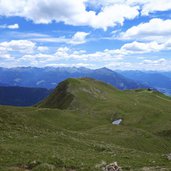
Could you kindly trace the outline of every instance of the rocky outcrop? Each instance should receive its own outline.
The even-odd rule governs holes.
[[[118,166],[117,162],[113,162],[115,163],[112,163],[108,165],[106,165],[106,168],[105,166],[104,171],[122,171],[120,167]]]

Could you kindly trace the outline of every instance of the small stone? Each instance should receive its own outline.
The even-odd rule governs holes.
[[[115,120],[111,123],[114,125],[120,125],[122,121],[122,119],[117,119],[119,120]]]
[[[117,162],[113,162],[115,163],[112,163],[106,166],[104,170],[105,171],[121,171],[121,169],[118,165]]]
[[[167,159],[170,161],[171,161],[171,153],[167,155]]]

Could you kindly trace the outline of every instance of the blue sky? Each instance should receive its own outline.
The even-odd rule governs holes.
[[[21,0],[0,0],[0,66],[5,67],[32,66],[39,67],[51,66],[60,67],[67,67],[69,66],[94,68],[107,67],[112,69],[131,70],[171,70],[171,61],[170,57],[171,51],[171,0],[81,0]]]

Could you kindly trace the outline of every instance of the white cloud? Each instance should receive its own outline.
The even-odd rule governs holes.
[[[171,50],[171,40],[169,40],[164,43],[157,43],[156,41],[148,42],[138,42],[136,41],[129,43],[124,44],[120,49],[110,50],[110,53],[113,53],[115,55],[122,55],[126,56],[132,54],[142,54],[158,52],[163,51],[167,51]]]
[[[16,66],[33,66],[44,67],[42,66],[61,64],[67,63],[80,64],[84,63],[96,66],[102,65],[102,66],[111,64],[115,63],[116,68],[120,67],[124,60],[128,60],[126,59],[136,55],[136,59],[144,61],[136,65],[140,67],[140,68],[146,64],[151,67],[151,66],[155,66],[159,63],[166,64],[164,59],[157,61],[151,62],[153,61],[142,58],[138,58],[140,54],[152,54],[153,52],[157,52],[165,50],[171,50],[171,42],[170,40],[164,43],[158,43],[154,41],[152,42],[139,42],[135,41],[131,43],[127,43],[119,49],[110,49],[112,50],[107,49],[103,51],[98,51],[93,53],[89,53],[85,51],[81,50],[76,50],[66,47],[61,47],[57,48],[55,52],[51,51],[51,49],[45,46],[37,46],[34,42],[26,40],[14,40],[7,42],[0,42],[0,58],[8,60],[15,61]],[[128,62],[123,63],[128,67],[133,67],[133,65]]]
[[[14,60],[15,58],[9,54],[5,52],[1,51],[1,48],[0,50],[0,59],[3,60],[10,59]]]
[[[84,66],[81,64],[85,63],[86,65],[89,64],[89,66],[95,65],[95,63],[107,62],[112,61],[118,61],[123,59],[119,56],[113,56],[114,54],[109,50],[101,51],[103,52],[88,53],[85,51],[79,50],[81,51],[76,51],[67,47],[60,47],[55,51],[57,52],[49,54],[43,53],[27,54],[22,56],[18,59],[18,63],[22,63],[25,65],[30,66],[28,65],[35,66],[50,66],[62,63],[66,62],[68,64],[66,65],[74,63],[73,64],[74,67],[74,64],[80,64],[80,66]]]
[[[90,0],[92,1],[88,1],[87,3],[94,7],[98,8],[97,9],[116,4],[125,4],[132,7],[134,6],[138,6],[140,11],[141,15],[149,15],[150,13],[154,13],[158,11],[167,11],[171,9],[171,1],[169,0],[104,0]]]
[[[144,53],[157,52],[167,50],[171,50],[171,21],[170,19],[166,20],[158,19],[160,18],[154,18],[156,19],[151,19],[150,21],[146,23],[142,23],[136,26],[131,27],[131,28],[124,32],[121,32],[117,38],[123,40],[134,40],[133,42],[129,43],[127,43],[119,49],[115,51],[122,54],[129,54]]]
[[[43,37],[41,37],[30,39],[35,41],[38,42],[42,42],[57,43],[62,43],[74,45],[78,45],[83,44],[87,42],[87,38],[86,40],[87,36],[91,33],[83,32],[77,32],[71,37],[64,37],[66,36],[60,37],[52,37],[45,35],[45,37],[41,36]]]
[[[147,59],[139,63],[139,65],[142,69],[143,71],[143,66],[145,70],[165,70],[163,71],[171,70],[171,60],[169,59],[167,60],[163,58],[159,58],[161,59],[153,60]]]
[[[27,53],[25,54],[29,53],[33,53],[34,50],[36,46],[34,42],[26,40],[10,40],[12,41],[5,42],[1,42],[0,45],[0,51],[11,52]]]
[[[75,45],[80,44],[82,44],[86,42],[86,38],[89,34],[90,33],[82,32],[76,32],[70,40],[67,40],[66,38],[66,43]]]
[[[122,46],[121,49],[118,50],[118,53],[125,54],[131,54],[144,53],[157,52],[165,49],[166,48],[164,44],[159,44],[156,42],[151,42],[147,43],[137,42],[135,41],[131,43],[128,43]],[[117,50],[116,51],[117,53]]]
[[[8,28],[11,29],[19,29],[19,25],[18,24],[14,24],[12,25],[8,25]]]
[[[109,27],[113,27],[119,24],[123,24],[126,19],[133,19],[141,13],[143,15],[148,15],[157,11],[166,11],[171,9],[171,1],[169,0],[109,0],[61,0],[63,1],[55,0],[22,0],[0,0],[0,15],[9,17],[10,16],[16,16],[23,17],[27,19],[31,20],[35,23],[41,23],[46,24],[50,23],[54,21],[59,22],[63,22],[66,24],[77,26],[90,26],[94,28],[101,28],[105,30]],[[87,10],[87,5],[91,7],[90,10]]]
[[[142,62],[142,64],[153,65],[157,65],[166,64],[167,60],[163,58],[156,60],[147,60],[147,59]]]
[[[98,14],[97,14],[95,10],[87,11],[86,4],[87,0],[62,0],[64,1],[52,0],[47,1],[45,0],[36,0],[38,1],[30,0],[22,0],[24,1],[16,0],[0,0],[0,15],[5,16],[19,16],[34,21],[34,23],[40,23],[47,24],[53,21],[59,22],[63,22],[67,24],[78,26],[90,26],[94,28],[100,28],[107,29],[108,27],[112,27],[118,24],[123,24],[125,19],[132,19],[136,17],[139,13],[137,7],[124,4],[116,3],[111,4],[111,6],[104,6]]]
[[[123,4],[112,4],[114,5],[104,7],[101,12],[96,15],[92,16],[92,19],[91,17],[89,25],[93,27],[94,28],[104,28],[102,29],[107,30],[108,27],[113,27],[117,25],[118,24],[123,25],[125,19],[134,19],[139,14],[138,9],[137,7],[131,7],[127,5]]]
[[[156,52],[171,50],[171,41],[167,41],[166,43],[161,44],[154,41],[152,42],[139,42],[135,41],[133,42],[124,44],[121,48],[117,49],[113,49],[109,50],[107,49],[102,52],[98,52],[94,53],[95,55],[100,54],[98,55],[102,56],[107,59],[111,59],[115,57],[122,59],[124,57],[132,55],[141,54],[148,54]]]
[[[0,28],[5,29],[19,29],[19,25],[18,24],[14,24],[12,25],[0,25]]]
[[[12,55],[10,50],[6,52],[6,47],[0,46],[0,55],[1,61],[0,63],[2,67],[31,66],[41,67],[48,66],[74,66],[78,67],[82,66],[86,67],[95,68],[104,66],[108,67],[112,69],[122,69],[127,70],[125,69],[154,70],[171,70],[171,60],[162,58],[154,60],[153,57],[148,59],[147,57],[143,57],[139,58],[138,54],[148,53],[149,52],[148,48],[151,48],[151,51],[158,51],[158,47],[160,50],[160,45],[153,42],[146,45],[142,44],[139,42],[134,42],[129,44],[124,45],[121,49],[114,50],[110,50],[106,49],[107,50],[92,53],[88,53],[82,50],[78,51],[71,49],[67,47],[60,47],[53,53],[42,53],[36,49],[40,48],[36,46],[34,53],[27,53],[22,54],[22,53],[18,56]],[[134,60],[134,62],[129,62],[128,58]],[[137,54],[136,57],[137,59],[135,61],[135,56],[131,56],[134,54]],[[17,48],[12,49],[16,50]],[[18,49],[19,51],[22,49]]]
[[[171,1],[169,0],[128,0],[129,3],[133,4],[137,4],[142,5],[142,9],[141,14],[144,15],[149,15],[149,13],[153,13],[157,11],[167,11],[171,9]]]
[[[167,71],[171,70],[171,60],[168,59],[168,60],[161,58],[162,59],[152,60],[144,60],[140,62],[127,62],[123,61],[119,62],[115,61],[117,62],[112,62],[107,64],[106,67],[109,67],[107,68],[118,70],[116,69],[125,70],[143,70],[160,71]]]
[[[166,20],[161,20],[163,19],[154,18],[156,19],[151,19],[150,21],[146,23],[142,23],[136,26],[134,26],[129,29],[125,32],[121,33],[120,36],[121,39],[131,39],[138,40],[151,41],[164,42],[168,40],[170,38],[171,40],[171,21],[170,19]]]

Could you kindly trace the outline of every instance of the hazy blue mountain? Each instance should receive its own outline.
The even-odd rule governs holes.
[[[31,106],[37,103],[42,100],[50,94],[50,91],[46,89],[42,88],[35,88],[17,87],[0,87],[0,105],[4,105],[21,106]]]
[[[138,81],[134,81],[131,79],[127,78],[124,76],[118,73],[113,71],[106,68],[102,68],[100,69],[95,70],[91,73],[87,75],[91,78],[92,78],[105,82],[114,86],[122,90],[129,89],[130,89],[146,88],[148,87],[142,84],[137,82]]]
[[[171,80],[171,71],[167,71],[169,72],[159,72],[164,75],[165,75],[165,76],[170,78]]]
[[[10,86],[8,84],[2,83],[0,81],[0,86]]]
[[[137,81],[143,84],[154,88],[162,92],[167,94],[171,94],[171,76],[170,78],[166,75],[170,73],[155,72],[149,71],[150,72],[136,71],[116,71],[118,72],[126,77],[135,81]]]
[[[8,69],[4,68],[0,68],[0,81],[10,85],[12,86],[33,87],[39,87],[51,89],[56,87],[58,83],[68,78],[73,78],[88,77],[103,81],[123,90],[126,89],[130,89],[145,88],[145,86],[144,85],[132,80],[125,77],[120,74],[106,68],[96,69],[98,70],[93,70],[82,67],[78,68],[74,67],[62,67],[58,68],[50,67],[43,68],[25,67],[22,67],[18,68],[14,68]]]

